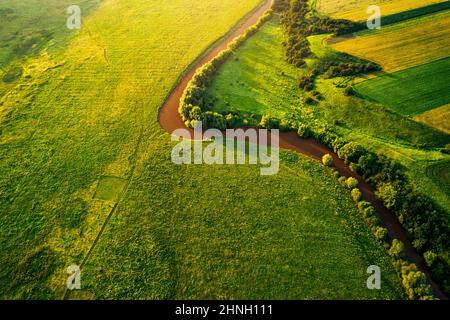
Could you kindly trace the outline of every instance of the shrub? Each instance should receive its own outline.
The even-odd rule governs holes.
[[[357,164],[360,158],[365,152],[365,151],[362,146],[354,142],[350,142],[342,146],[338,151],[338,156],[346,162],[347,164],[352,162]]]
[[[362,197],[362,193],[361,192],[358,188],[354,188],[351,192],[352,198],[357,204],[360,200],[361,202]]]
[[[325,166],[329,167],[333,165],[333,161],[334,161],[332,156],[329,154],[327,154],[323,156],[322,161]]]
[[[392,243],[391,247],[388,252],[389,255],[395,258],[399,258],[403,257],[404,253],[404,244],[400,241],[396,239],[394,239]]]
[[[302,138],[306,139],[310,137],[311,136],[311,132],[308,126],[304,124],[300,124],[297,132],[299,137]]]
[[[346,184],[347,188],[352,189],[356,188],[358,185],[358,180],[353,177],[349,177],[346,182]]]
[[[386,228],[382,227],[375,227],[374,230],[374,234],[377,239],[382,242],[386,241],[388,238],[388,230]]]
[[[261,120],[260,124],[258,125],[262,128],[271,129],[276,129],[280,127],[280,121],[277,119],[269,115],[264,115]]]
[[[438,255],[435,253],[431,251],[428,251],[424,253],[424,258],[426,263],[428,267],[432,267],[434,265],[438,258]]]
[[[343,176],[339,178],[338,181],[342,186],[346,187],[346,182],[347,178]]]
[[[420,271],[410,271],[408,272],[404,272],[402,276],[402,283],[408,295],[409,299],[414,300],[427,300],[434,299],[432,293],[431,288],[428,283],[426,277],[424,273]]]

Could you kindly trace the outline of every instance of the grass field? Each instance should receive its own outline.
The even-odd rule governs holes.
[[[397,160],[404,165],[413,182],[424,192],[429,195],[450,213],[450,205],[448,194],[441,182],[429,177],[427,167],[450,157],[431,149],[443,147],[450,142],[450,136],[396,113],[391,112],[381,105],[360,98],[344,96],[343,90],[335,86],[349,81],[339,78],[330,80],[318,79],[317,90],[323,95],[323,100],[313,105],[299,104],[298,100],[309,94],[296,89],[297,79],[288,73],[289,67],[287,63],[282,64],[273,61],[272,57],[278,57],[281,49],[280,31],[276,26],[278,22],[274,19],[267,24],[245,45],[237,50],[234,57],[222,67],[211,88],[211,94],[227,101],[233,101],[233,107],[251,113],[262,115],[268,113],[275,116],[280,114],[280,110],[286,113],[293,112],[300,116],[304,122],[308,122],[312,124],[325,122],[349,139],[361,142],[372,150],[384,153]],[[317,35],[309,38],[314,57],[307,60],[308,65],[312,66],[318,63],[320,59],[338,58],[336,52],[326,44],[329,35]],[[268,90],[265,84],[266,79],[272,79],[270,92],[271,100],[258,98],[267,95]],[[215,105],[216,110],[227,109],[227,105],[219,101]],[[246,72],[239,73],[234,70],[246,70]],[[231,87],[230,82],[240,85]],[[280,105],[271,101],[282,101]],[[295,93],[289,90],[295,86]],[[278,108],[271,108],[275,104]]]
[[[16,59],[26,58],[37,53],[41,50],[49,46],[56,47],[63,45],[63,41],[73,32],[66,27],[66,21],[69,16],[66,12],[67,8],[74,2],[67,0],[23,0],[21,1],[4,1],[0,2],[0,19],[2,26],[0,30],[0,68],[4,67],[10,62]],[[87,16],[92,10],[98,6],[100,0],[81,0],[76,2],[80,8],[83,16]]]
[[[210,92],[217,99],[214,110],[227,110],[238,109],[248,113],[261,115],[268,113],[281,118],[287,112],[292,111],[292,106],[299,104],[301,97],[298,93],[296,82],[299,73],[298,69],[284,62],[284,50],[279,40],[283,33],[276,20],[271,20],[260,30],[257,37],[250,38],[243,46],[236,59],[230,59],[215,79]]]
[[[0,297],[4,299],[21,298],[46,299],[61,298],[65,292],[68,265],[76,264],[82,267],[82,290],[69,298],[302,298],[357,298],[361,299],[404,298],[400,282],[383,249],[372,237],[360,219],[350,198],[321,166],[291,153],[284,153],[280,175],[268,178],[260,178],[258,167],[174,166],[170,160],[172,144],[157,122],[158,110],[180,73],[208,46],[257,5],[260,1],[214,0],[172,1],[112,0],[103,3],[83,21],[83,29],[67,41],[66,46],[12,63],[20,63],[24,73],[13,82],[0,84],[3,93],[0,102],[0,230],[1,251]],[[383,290],[368,291],[366,268],[376,263],[383,269]]]
[[[374,79],[366,81],[355,86],[356,91],[362,96],[371,100],[378,102],[403,115],[410,116],[415,116],[444,105],[450,103],[450,84],[448,80],[450,72],[450,57],[433,62],[393,73],[384,75]]]
[[[450,45],[450,11],[446,11],[391,25],[385,26],[381,30],[371,31],[373,30],[359,32],[355,34],[354,38],[336,43],[333,46],[336,50],[344,52],[379,63],[383,68],[384,71],[391,72],[398,71],[444,58],[448,56],[448,49]]]
[[[317,0],[316,6],[319,13],[330,16],[335,18],[351,20],[352,21],[366,21],[370,16],[367,12],[367,8],[372,5],[376,5],[380,7],[383,16],[391,15],[439,3],[443,3],[448,0]]]
[[[110,222],[101,241],[85,268],[87,290],[98,299],[121,298],[139,298],[250,299],[254,298],[281,299],[353,298],[357,299],[386,298],[402,298],[401,290],[381,247],[375,243],[358,217],[354,205],[335,182],[318,164],[291,153],[282,153],[283,167],[279,175],[263,179],[258,173],[258,168],[229,166],[212,168],[197,166],[174,168],[169,159],[161,161],[167,154],[168,145],[160,145],[157,151],[152,153],[142,176],[134,181],[126,200]],[[370,292],[365,285],[367,263],[382,263],[385,276],[381,292]],[[168,192],[168,196],[162,196],[160,189]]]
[[[447,106],[440,107],[424,113],[414,118],[417,119],[416,120],[427,124],[438,129],[450,134],[450,105],[445,105]]]

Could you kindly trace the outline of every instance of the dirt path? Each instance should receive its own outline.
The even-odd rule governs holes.
[[[334,159],[334,166],[342,175],[354,177],[359,181],[359,185],[365,200],[369,201],[375,208],[383,223],[388,230],[391,237],[398,239],[404,243],[407,258],[416,264],[427,276],[432,286],[436,296],[441,299],[447,300],[447,298],[432,279],[422,256],[416,251],[407,237],[406,233],[395,215],[384,207],[382,203],[375,195],[373,188],[363,180],[361,176],[355,174],[350,169],[332,150],[312,139],[300,139],[296,133],[292,132],[282,132],[280,135],[280,147],[282,148],[300,153],[318,161],[320,161],[325,154],[331,154]],[[181,97],[188,84],[198,69],[216,57],[222,51],[227,48],[228,44],[237,37],[244,33],[250,27],[255,24],[258,20],[271,6],[272,0],[268,0],[265,4],[258,9],[232,33],[221,40],[219,44],[215,46],[197,63],[188,71],[171,93],[161,109],[159,115],[159,122],[161,126],[166,132],[171,133],[178,129],[182,128],[187,129],[178,112],[178,109]]]

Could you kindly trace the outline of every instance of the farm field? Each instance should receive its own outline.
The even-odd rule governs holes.
[[[285,114],[294,113],[306,123],[315,124],[327,123],[349,139],[361,142],[372,150],[381,152],[399,161],[407,168],[406,172],[417,185],[450,212],[450,204],[448,194],[442,183],[428,176],[428,166],[450,157],[429,149],[443,147],[450,142],[450,136],[396,113],[391,112],[381,105],[364,99],[344,95],[343,90],[336,87],[347,81],[341,78],[333,79],[317,79],[316,88],[324,98],[312,105],[297,102],[310,94],[297,89],[294,93],[286,89],[297,86],[297,77],[288,76],[286,71],[284,76],[281,70],[289,70],[289,63],[272,62],[272,57],[276,57],[282,49],[280,38],[278,38],[278,45],[272,45],[280,35],[276,27],[278,19],[274,18],[261,28],[259,32],[237,51],[231,59],[221,68],[210,89],[210,94],[215,97],[221,97],[220,100],[233,102],[233,107],[255,114],[278,116],[280,108]],[[326,45],[329,35],[309,36],[313,57],[306,60],[309,67],[315,65],[322,59],[332,56],[336,60],[339,56],[333,49]],[[258,97],[267,95],[267,89],[261,85],[266,77],[272,79],[271,83],[274,100],[263,100]],[[219,101],[213,108],[218,111],[229,107]],[[273,101],[283,101],[277,108],[272,108]],[[239,84],[237,89],[230,90],[230,83]],[[231,75],[236,70],[244,70],[248,72],[235,72],[235,77],[231,80]],[[304,71],[297,69],[299,75]],[[247,106],[254,106],[250,110]],[[252,76],[252,74],[264,76]]]
[[[175,166],[169,158],[173,145],[157,123],[158,110],[181,73],[209,46],[258,5],[261,1],[214,0],[208,1],[192,0],[188,7],[185,1],[111,0],[102,3],[83,19],[83,28],[63,39],[64,45],[48,50],[39,49],[8,61],[21,67],[24,71],[11,81],[0,83],[0,238],[1,244],[0,299],[58,299],[62,298],[105,299],[271,298],[276,299],[404,299],[400,280],[383,248],[373,237],[358,215],[350,196],[322,166],[292,152],[283,152],[280,175],[262,178],[256,166]],[[83,290],[66,296],[67,267],[73,264],[81,265]],[[377,263],[383,270],[383,290],[370,291],[366,288],[367,266]],[[54,22],[48,21],[50,30]]]
[[[450,71],[450,57],[397,72],[386,74],[376,78],[366,81],[355,86],[356,91],[363,97],[382,104],[394,111],[407,116],[415,116],[444,105],[450,103],[450,85],[448,78]]]
[[[376,5],[380,7],[383,16],[386,16],[412,10],[423,7],[446,2],[448,0],[410,0],[406,1],[402,0],[316,0],[316,8],[319,13],[340,19],[345,19],[358,22],[362,21],[366,21],[369,16],[366,11],[369,6]]]
[[[355,33],[353,38],[339,42],[333,45],[334,49],[362,58],[375,62],[381,65],[384,71],[389,72],[394,72],[441,59],[448,56],[448,49],[450,45],[450,10],[386,26],[379,30],[372,31],[372,30]]]
[[[424,113],[414,118],[417,121],[422,122],[450,134],[450,105],[445,105],[447,106],[440,107]]]

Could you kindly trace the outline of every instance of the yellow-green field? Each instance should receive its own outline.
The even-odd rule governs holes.
[[[367,20],[370,15],[367,12],[367,8],[371,5],[377,5],[380,7],[383,16],[390,15],[438,3],[446,2],[448,0],[317,0],[317,10],[322,14],[328,15],[335,18],[344,19],[358,22]]]
[[[448,49],[450,46],[450,11],[439,13],[383,27],[381,30],[374,31],[370,30],[357,33],[353,38],[333,44],[333,46],[336,50],[344,52],[379,63],[383,68],[384,71],[393,72],[440,59],[448,56]]]
[[[434,109],[424,113],[420,115],[415,118],[417,121],[425,123],[431,126],[450,134],[450,105],[446,105],[439,108]]]

